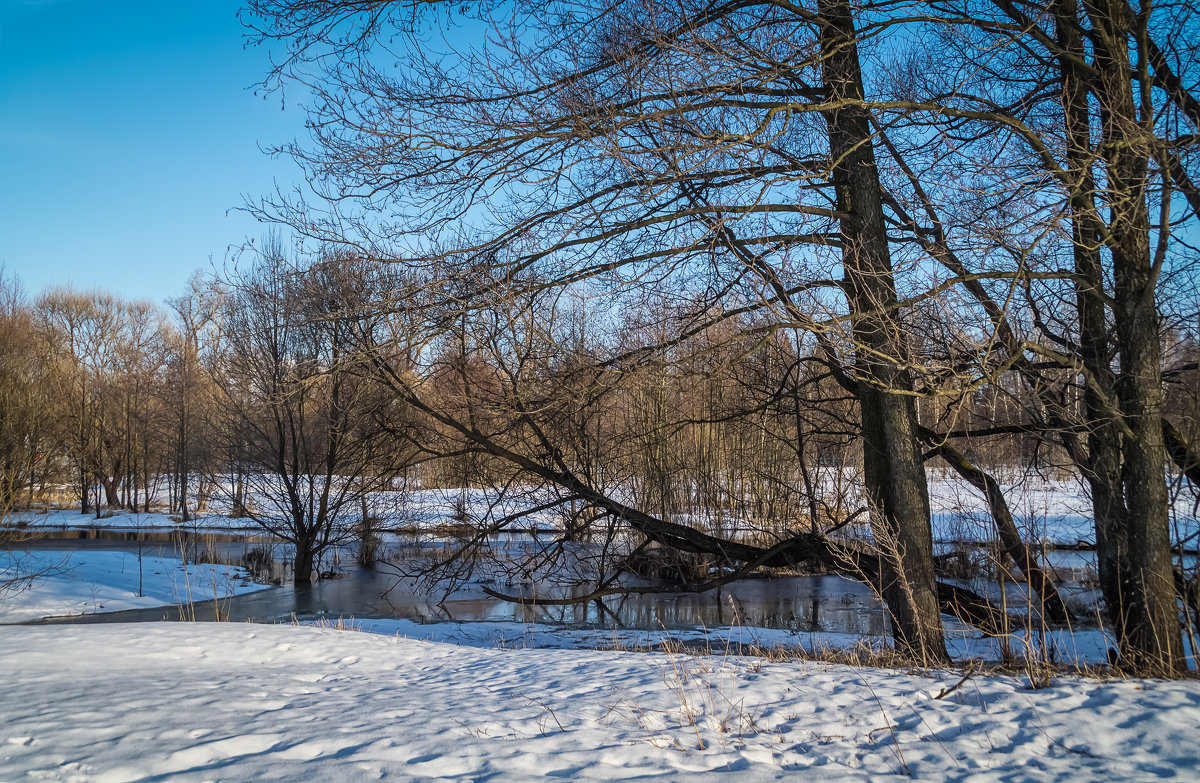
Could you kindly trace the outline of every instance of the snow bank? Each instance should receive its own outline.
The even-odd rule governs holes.
[[[0,635],[0,706],[0,779],[119,781],[455,779],[520,780],[556,777],[575,780],[688,779],[752,781],[786,779],[805,772],[824,782],[911,778],[929,781],[1015,781],[1195,779],[1200,768],[1200,682],[1104,682],[1064,678],[1045,690],[1030,691],[1020,679],[974,677],[941,701],[934,697],[960,680],[957,674],[923,676],[805,662],[767,664],[754,659],[609,652],[477,649],[311,627],[185,624],[7,628]]]
[[[78,509],[59,509],[13,512],[8,521],[29,531],[54,530],[102,529],[130,532],[157,532],[173,530],[182,530],[194,533],[212,532],[225,533],[261,533],[262,529],[253,520],[246,518],[232,518],[219,514],[204,514],[186,523],[178,522],[167,514],[159,512],[137,513],[126,511],[104,511],[99,519],[93,514],[82,515]]]
[[[0,551],[0,577],[33,574],[43,574],[10,594],[0,595],[0,623],[18,623],[45,617],[114,611],[222,599],[264,588],[251,582],[243,569],[224,565],[204,564],[186,564],[180,559],[143,556],[140,562],[137,554],[119,551]]]
[[[302,621],[308,624],[471,647],[520,649],[651,650],[673,648],[718,655],[756,650],[790,652],[800,651],[818,657],[831,652],[864,649],[879,651],[891,648],[887,637],[831,632],[797,632],[791,630],[739,625],[651,630],[599,628],[569,628],[548,624],[505,621],[428,623],[402,619],[348,618],[326,618]],[[1105,629],[1016,630],[1005,638],[990,637],[952,618],[946,618],[946,647],[954,660],[965,663],[975,661],[994,666],[1005,660],[1049,661],[1066,666],[1106,666],[1109,649],[1116,646],[1115,638]]]

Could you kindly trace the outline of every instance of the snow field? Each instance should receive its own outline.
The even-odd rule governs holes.
[[[545,490],[515,489],[501,498],[494,490],[449,488],[370,493],[368,500],[369,510],[384,526],[428,531],[456,523],[455,516],[461,509],[476,519],[497,518],[548,502],[553,496]],[[1008,477],[1017,483],[1001,483],[1019,529],[1032,540],[1062,545],[1094,542],[1095,534],[1090,501],[1082,481],[1068,478],[1046,479],[1033,475]],[[13,520],[28,528],[64,530],[86,528],[156,531],[182,529],[194,532],[261,533],[261,528],[248,518],[231,518],[221,513],[226,505],[218,492],[209,512],[186,524],[175,522],[165,513],[107,512],[101,519],[70,509],[14,513]],[[936,470],[928,472],[934,539],[940,542],[993,540],[994,528],[983,494],[949,472]],[[1188,542],[1193,548],[1200,533],[1200,522],[1195,515],[1195,499],[1190,492],[1176,492],[1172,504],[1171,540]],[[562,526],[561,512],[553,509],[524,516],[512,527],[553,530]],[[674,521],[703,524],[705,517],[694,515]],[[850,505],[857,503],[853,480],[841,489],[851,491]]]
[[[769,663],[750,658],[564,650],[482,649],[312,627],[227,624],[140,624],[4,628],[0,638],[0,779],[120,782],[152,780],[521,780],[557,777],[575,780],[687,779],[752,781],[790,779],[799,772],[822,781],[913,779],[931,781],[1200,780],[1200,682],[1091,681],[1063,676],[1049,688],[1029,691],[1026,680],[976,676],[941,700],[934,697],[961,680],[959,672],[916,674],[805,662]]]

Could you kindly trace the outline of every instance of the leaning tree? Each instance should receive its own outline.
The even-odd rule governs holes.
[[[898,647],[927,660],[944,659],[939,607],[985,624],[994,617],[981,602],[934,581],[925,460],[940,456],[986,496],[1005,548],[1052,616],[1065,620],[1065,608],[1018,532],[996,482],[960,449],[977,431],[919,426],[913,399],[964,398],[1015,371],[1048,417],[988,431],[995,435],[1057,430],[1091,477],[1122,467],[1100,485],[1125,496],[1125,512],[1098,534],[1106,554],[1120,528],[1120,601],[1152,619],[1117,626],[1127,657],[1174,670],[1178,653],[1165,551],[1165,447],[1154,293],[1171,221],[1148,225],[1147,161],[1160,160],[1165,205],[1188,174],[1182,137],[1157,132],[1157,98],[1188,112],[1188,84],[1166,65],[1175,51],[1145,33],[1162,25],[1151,11],[1087,3],[1072,23],[1063,3],[1044,13],[1024,3],[854,4],[836,1],[600,4],[323,3],[259,0],[246,17],[258,40],[282,47],[269,83],[296,77],[311,89],[311,144],[285,147],[304,167],[319,199],[267,199],[253,209],[356,257],[405,265],[407,283],[380,305],[422,325],[404,338],[427,348],[453,332],[461,336],[458,352],[365,344],[381,381],[450,436],[444,452],[483,454],[527,480],[557,487],[555,502],[584,504],[656,545],[715,557],[738,573],[813,559],[878,584],[892,617]],[[565,439],[601,442],[601,421],[654,360],[676,373],[714,351],[687,352],[729,328],[744,359],[780,333],[796,335],[798,358],[852,396],[858,412],[862,486],[874,547],[833,545],[825,535],[839,519],[763,541],[706,529],[668,508],[642,505]],[[645,341],[571,340],[543,322],[572,298],[592,303],[595,331],[638,311],[659,313]],[[1037,303],[1045,290],[1078,294],[1078,336],[1045,328]],[[1069,371],[1085,377],[1089,408],[1082,423],[1049,393]],[[956,320],[944,350],[913,339],[911,328],[935,310]],[[1064,232],[1077,269],[1046,262],[1046,238]],[[996,52],[1038,53],[1034,67],[999,69]],[[1103,364],[1110,324],[1115,327],[1116,377]],[[695,423],[680,413],[654,436]],[[1080,112],[1100,133],[1079,133]],[[1004,187],[1013,170],[1024,190]]]

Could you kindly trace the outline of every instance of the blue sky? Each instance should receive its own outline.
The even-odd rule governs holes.
[[[302,114],[292,105],[283,110],[279,95],[255,95],[252,88],[268,66],[265,49],[243,49],[243,32],[236,15],[240,0],[179,0],[165,3],[136,0],[0,0],[0,261],[33,295],[46,286],[68,282],[78,288],[102,287],[127,297],[159,301],[181,293],[192,272],[224,263],[229,249],[267,230],[237,208],[245,198],[273,190],[275,181],[288,188],[298,175],[294,164],[262,155],[258,145],[278,144],[303,135]]]

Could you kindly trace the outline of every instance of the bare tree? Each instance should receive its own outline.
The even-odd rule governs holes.
[[[94,509],[98,515],[102,505],[121,506],[122,488],[132,475],[126,472],[132,455],[131,442],[139,436],[131,429],[136,423],[133,407],[147,402],[140,386],[156,373],[161,337],[161,315],[156,307],[144,302],[127,302],[100,291],[80,293],[67,289],[54,289],[39,297],[36,307],[43,333],[61,368],[72,436],[65,450],[76,474],[76,489],[84,515]]]
[[[980,371],[990,378],[1007,367],[1017,372],[1030,391],[1032,425],[1053,436],[1085,479],[1091,491],[1106,604],[1127,665],[1170,674],[1183,667],[1170,555],[1166,470],[1171,459],[1186,473],[1191,449],[1163,416],[1161,279],[1173,271],[1185,275],[1191,252],[1177,238],[1177,224],[1197,219],[1187,153],[1199,116],[1190,115],[1191,95],[1164,53],[1169,51],[1176,67],[1189,67],[1191,54],[1177,42],[1197,23],[1192,9],[1107,3],[930,3],[938,51],[900,71],[924,74],[895,87],[895,97],[940,130],[925,137],[922,175],[905,166],[914,212],[903,216],[932,255],[960,275],[964,269],[984,269],[1005,257],[1021,287],[1004,294],[977,284],[971,290],[995,326],[995,347]],[[1005,309],[995,304],[1016,294],[1019,309]],[[938,153],[938,146],[953,138],[955,154]],[[911,215],[922,214],[933,226],[919,227]],[[986,196],[962,199],[963,187]],[[1082,412],[1071,401],[1083,397]]]
[[[1192,257],[1175,228],[1196,218],[1194,50],[1181,42],[1196,25],[1193,9],[1096,2],[779,3],[775,2],[505,5],[460,16],[450,3],[321,4],[260,0],[247,18],[261,40],[283,43],[273,80],[297,74],[315,89],[312,145],[286,148],[306,168],[323,201],[274,199],[256,211],[363,258],[406,263],[409,282],[394,301],[418,315],[430,343],[454,327],[476,340],[456,355],[457,376],[419,358],[398,371],[387,351],[375,353],[376,368],[395,392],[451,434],[446,453],[490,455],[529,479],[556,485],[563,503],[585,502],[659,545],[758,566],[812,555],[828,542],[797,536],[764,549],[682,520],[674,475],[688,469],[669,444],[713,411],[686,422],[672,414],[684,400],[674,383],[704,336],[732,326],[749,343],[786,331],[857,401],[862,441],[862,487],[875,532],[890,555],[840,564],[881,583],[901,647],[930,660],[943,656],[932,563],[924,460],[940,457],[986,496],[1002,545],[1054,620],[1066,619],[1065,605],[1016,524],[997,481],[966,453],[1005,440],[1037,462],[1072,464],[1091,488],[1106,601],[1127,664],[1169,674],[1182,666],[1169,547],[1165,471],[1171,458],[1182,475],[1195,476],[1196,452],[1163,412],[1161,280]],[[554,373],[544,356],[565,341],[530,315],[572,296],[604,303],[599,318],[614,320],[661,296],[687,306],[661,306],[644,339],[625,350],[599,339],[598,350],[566,352],[579,364],[568,376]],[[596,445],[601,404],[623,396],[642,406],[628,421],[642,464],[640,498],[598,480]],[[428,55],[421,31],[426,20],[463,23],[490,46]],[[980,393],[1014,403],[1004,422],[981,418]],[[593,404],[588,410],[556,404],[552,383],[563,382]],[[567,432],[589,446],[587,459],[563,447]],[[914,400],[934,415],[923,423]]]
[[[409,243],[405,262],[418,271],[414,299],[430,301],[453,321],[461,313],[508,309],[539,290],[573,288],[621,307],[653,288],[706,299],[691,319],[667,328],[693,335],[747,311],[767,316],[761,330],[806,330],[859,401],[865,441],[863,477],[879,537],[894,540],[901,563],[884,562],[881,574],[901,645],[929,660],[943,656],[932,571],[928,498],[919,443],[941,440],[917,428],[913,396],[943,394],[939,372],[920,372],[907,331],[906,312],[954,287],[1014,278],[1012,271],[954,269],[949,281],[906,257],[905,274],[896,274],[882,191],[872,148],[880,121],[869,113],[893,114],[883,125],[901,127],[913,112],[957,120],[977,119],[945,103],[872,98],[859,65],[858,42],[890,34],[894,25],[917,24],[897,7],[870,8],[862,31],[846,4],[646,4],[608,9],[606,14],[583,2],[521,9],[493,23],[491,52],[463,52],[457,61],[488,78],[467,79],[444,59],[422,56],[412,9],[403,4],[314,6],[259,1],[253,22],[263,40],[283,40],[288,48],[280,70],[312,68],[318,72],[314,145],[289,148],[329,199],[324,205],[282,201],[260,205],[260,213],[369,257],[393,259],[396,243]],[[557,454],[549,442],[515,463],[580,495],[577,476],[537,454]],[[660,525],[644,521],[642,534],[730,556],[738,548]],[[374,67],[384,28],[408,45],[400,77],[391,77]],[[1002,323],[1005,313],[990,299],[969,306]],[[468,422],[456,422],[480,446],[491,437]],[[431,240],[448,225],[461,228],[453,244]],[[419,403],[415,385],[396,383],[399,392]],[[642,520],[615,502],[611,512]],[[445,319],[433,313],[430,328],[445,328]]]
[[[342,307],[319,266],[305,270],[288,263],[278,242],[268,242],[251,266],[230,276],[222,305],[227,345],[215,377],[230,415],[225,439],[236,439],[235,447],[245,455],[246,511],[260,526],[294,545],[296,582],[312,580],[316,563],[327,550],[351,540],[367,493],[389,486],[393,468],[380,460],[387,446],[386,431],[375,423],[380,397],[374,384],[354,368],[359,361],[352,355],[349,325],[331,316]]]
[[[56,384],[55,367],[45,342],[38,336],[33,312],[15,279],[0,274],[0,351],[5,359],[0,365],[0,501],[0,519],[7,518],[8,512],[32,502],[38,475],[52,469],[59,432],[57,424],[61,409],[56,403],[54,392]]]

